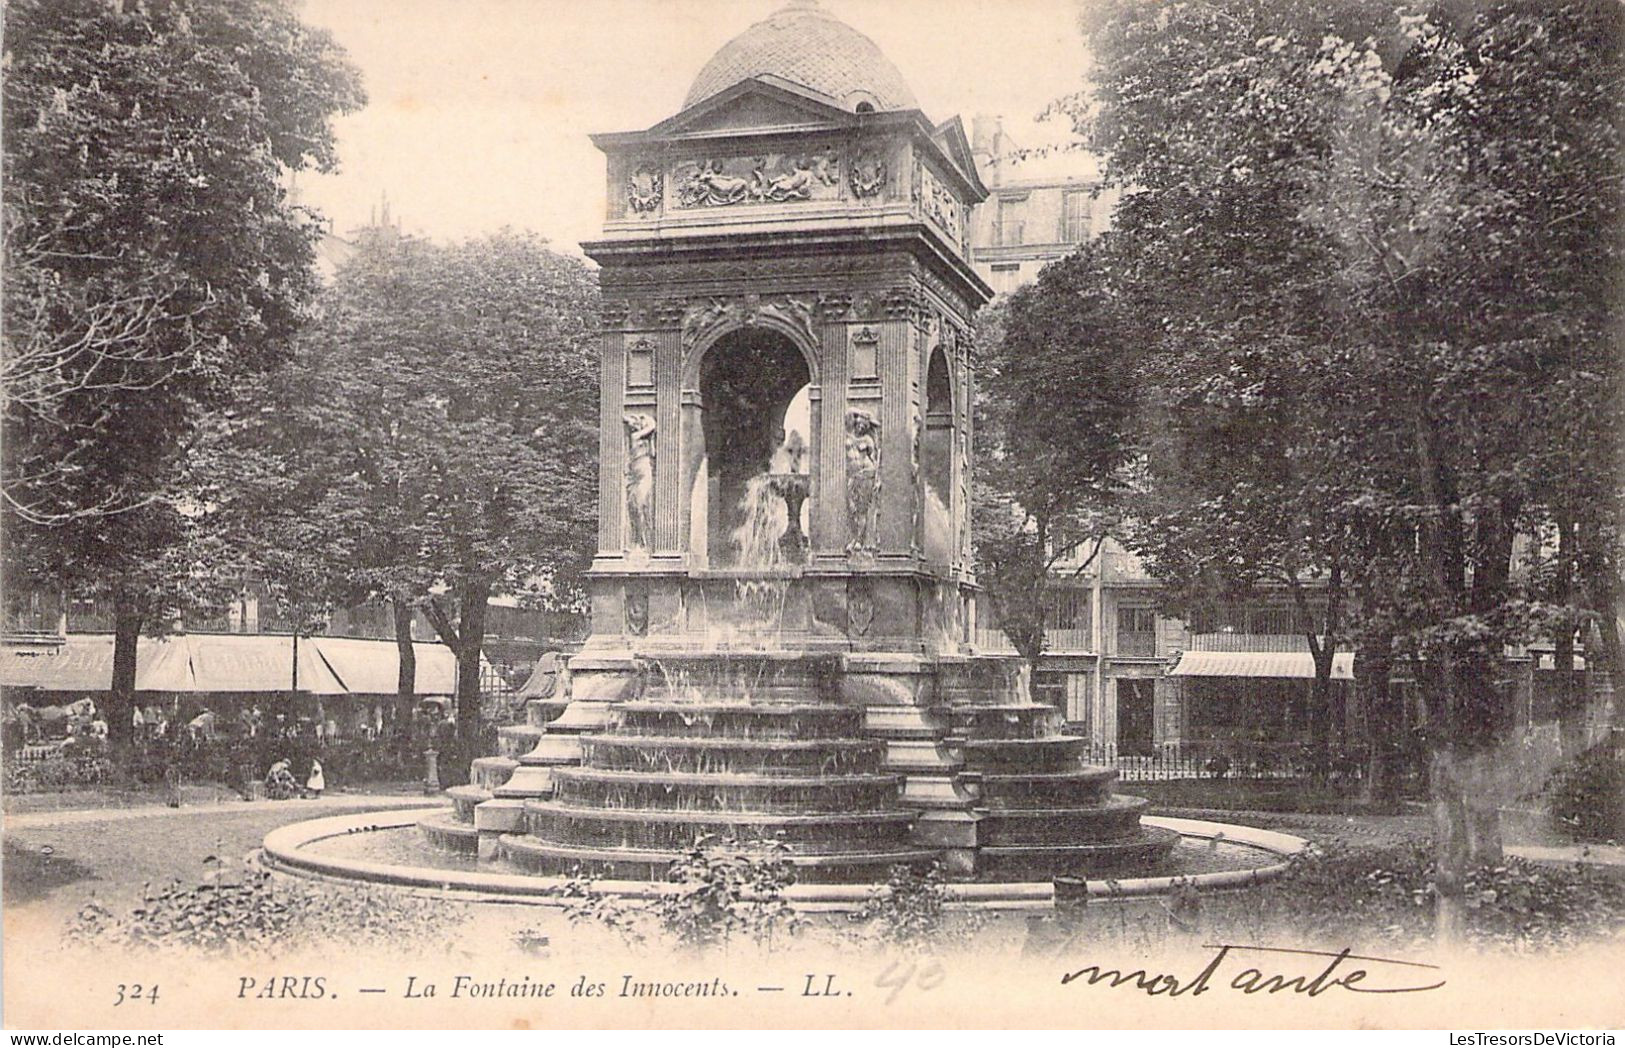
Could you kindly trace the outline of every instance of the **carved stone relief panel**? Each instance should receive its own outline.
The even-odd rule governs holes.
[[[643,636],[647,634],[649,621],[649,599],[647,591],[641,588],[628,588],[624,599],[626,632],[635,636]]]
[[[654,384],[654,345],[648,338],[638,338],[627,347],[626,382],[628,388],[651,388]]]
[[[679,162],[673,170],[674,201],[677,208],[686,209],[813,200],[833,200],[839,197],[839,158],[833,148],[817,152],[798,154],[768,154],[764,156],[709,158]]]
[[[864,637],[869,635],[875,615],[875,605],[871,582],[860,576],[848,579],[846,601],[848,635],[852,637]]]
[[[850,343],[849,357],[850,365],[850,377],[855,380],[870,380],[878,378],[878,346],[880,339],[879,333],[873,326],[863,325],[852,330],[849,337]]]
[[[957,245],[963,242],[963,225],[959,203],[951,190],[938,179],[925,165],[921,164],[917,170],[915,201],[921,215],[931,221]]]
[[[633,213],[645,214],[657,210],[662,200],[664,178],[658,166],[652,163],[646,162],[637,166],[628,177],[626,189],[627,202]]]
[[[887,167],[884,156],[879,150],[871,148],[862,148],[856,152],[850,164],[849,182],[855,197],[861,200],[880,196],[884,190],[887,182]]]
[[[811,293],[762,296],[751,294],[736,298],[712,296],[690,300],[681,315],[681,340],[685,359],[698,343],[708,335],[725,328],[757,325],[765,319],[775,319],[789,326],[804,338],[806,344],[816,344],[816,320],[819,304],[818,295]]]

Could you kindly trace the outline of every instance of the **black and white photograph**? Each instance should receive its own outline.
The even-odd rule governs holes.
[[[2,1024],[8,1031],[190,1032],[429,1030],[990,1030],[1410,1031],[1411,1043],[1488,1044],[1484,1031],[1538,1031],[1527,1045],[1610,1045],[1625,1022],[1625,652],[1625,2],[1606,0],[6,0],[1,4],[0,645]]]

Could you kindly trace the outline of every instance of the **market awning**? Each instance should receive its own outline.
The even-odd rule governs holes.
[[[267,635],[192,635],[175,638],[189,647],[193,677],[192,686],[180,690],[213,692],[283,692],[292,688],[294,645],[291,636]],[[298,648],[298,688],[302,692],[320,695],[345,695],[346,690],[319,655],[311,638],[301,638]]]
[[[1313,679],[1315,675],[1313,657],[1309,652],[1269,652],[1187,651],[1180,655],[1177,663],[1169,672],[1169,676]],[[1353,680],[1353,652],[1338,652],[1333,655],[1331,679],[1336,680]]]
[[[399,655],[395,643],[351,638],[317,637],[309,641],[345,690],[354,694],[395,694],[398,685]],[[441,643],[418,642],[413,644],[415,655],[415,692],[420,695],[453,694],[456,689],[456,657],[450,649]]]
[[[221,634],[191,634],[138,640],[136,690],[147,692],[206,693],[285,693],[292,685],[293,643],[287,635]],[[398,675],[398,651],[392,640],[316,637],[302,638],[299,644],[299,691],[316,695],[395,694]],[[62,646],[0,649],[0,686],[33,688],[56,692],[106,692],[111,685],[113,637],[108,634],[71,635]],[[441,643],[416,643],[416,691],[417,695],[454,694],[457,666],[453,653]]]

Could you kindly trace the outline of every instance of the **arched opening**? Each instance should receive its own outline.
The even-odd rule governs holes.
[[[920,468],[923,481],[924,521],[924,546],[927,558],[939,562],[950,561],[954,531],[952,519],[952,469],[954,424],[952,395],[947,359],[940,346],[932,352],[927,375],[925,415],[920,444]]]
[[[729,332],[708,350],[700,366],[699,387],[703,409],[704,454],[694,493],[694,520],[703,529],[708,565],[713,568],[770,568],[804,560],[807,542],[807,497],[810,492],[811,434],[808,393],[811,377],[805,358],[785,335],[760,327]]]

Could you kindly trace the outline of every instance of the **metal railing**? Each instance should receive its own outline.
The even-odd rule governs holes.
[[[1118,631],[1116,638],[1116,654],[1127,656],[1154,656],[1156,652],[1156,632],[1140,632]]]
[[[1364,765],[1364,753],[1345,750],[1329,751],[1297,742],[1240,743],[1225,741],[1195,741],[1159,744],[1149,753],[1121,753],[1115,744],[1095,741],[1085,749],[1088,763],[1117,768],[1121,781],[1162,781],[1183,779],[1249,778],[1254,779],[1337,779],[1347,781],[1360,779]]]

